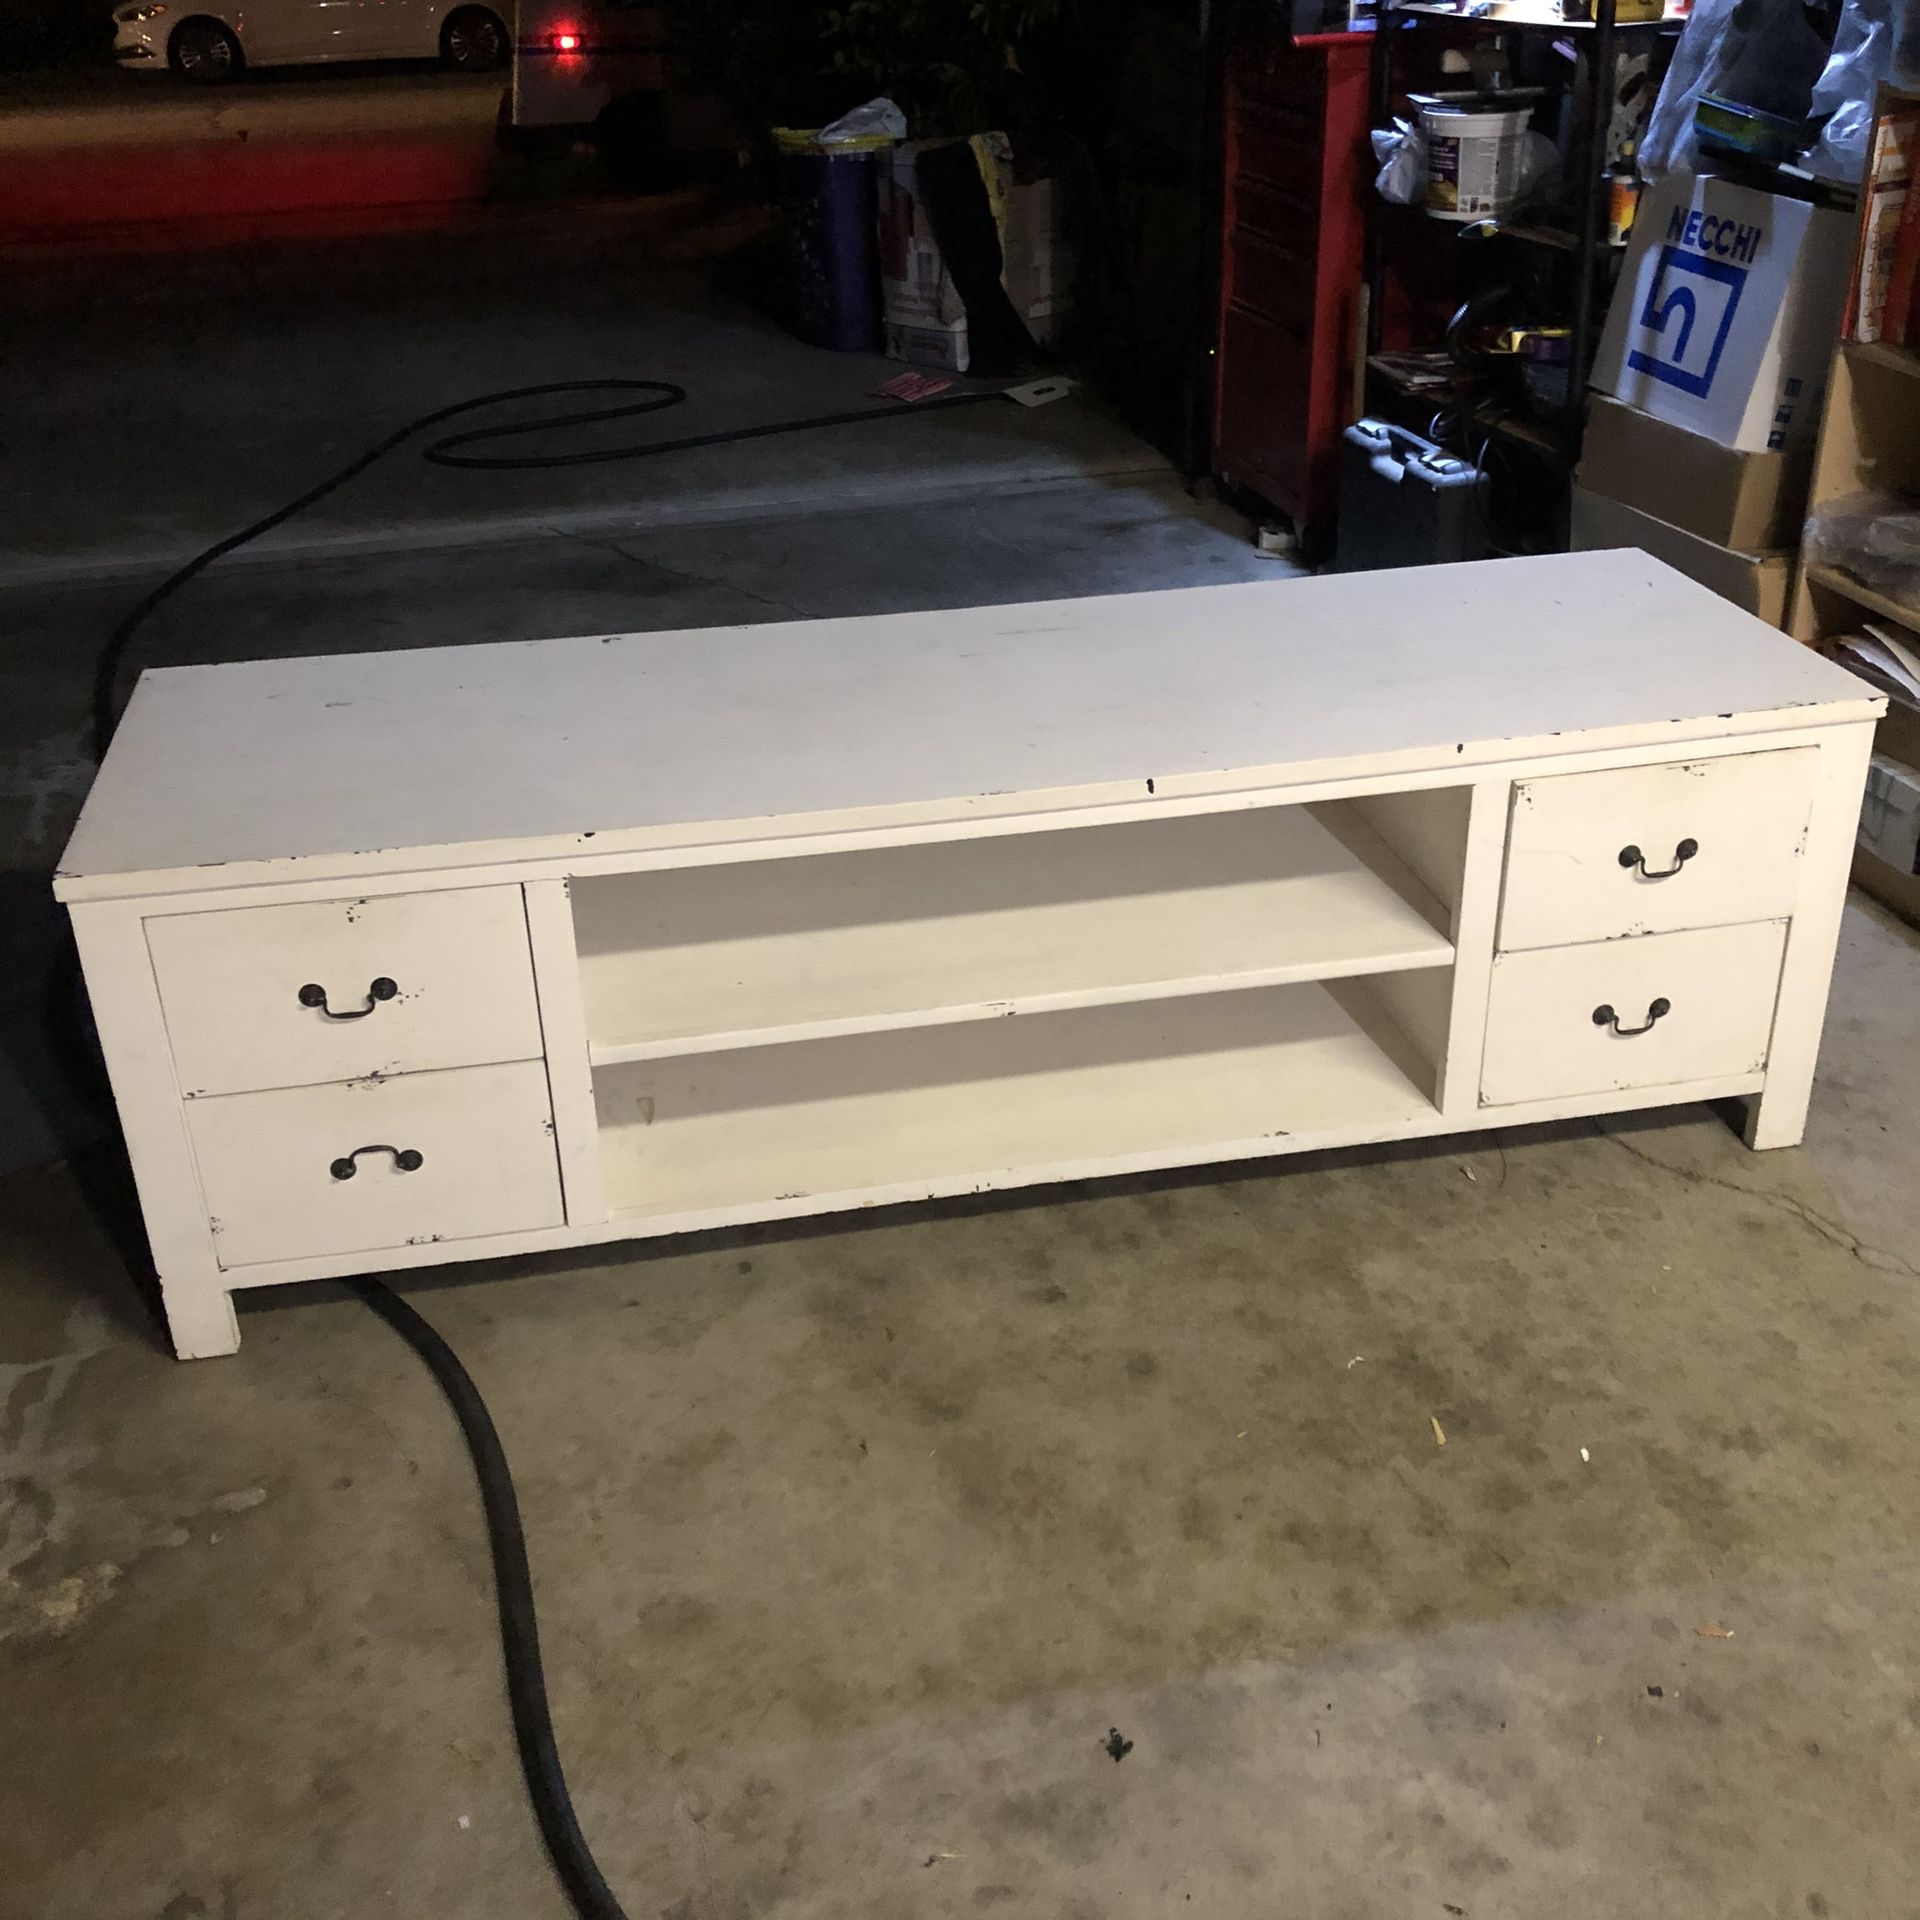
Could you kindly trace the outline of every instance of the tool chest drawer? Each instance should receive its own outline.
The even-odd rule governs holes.
[[[1296,252],[1283,242],[1246,229],[1236,229],[1228,239],[1230,262],[1238,297],[1252,310],[1279,323],[1294,325],[1303,332],[1311,327],[1315,296],[1312,258]]]
[[[1310,96],[1300,99],[1242,97],[1234,110],[1234,132],[1245,173],[1258,179],[1294,185],[1298,190],[1316,187],[1322,167],[1322,113],[1319,102]]]
[[[1256,235],[1290,249],[1301,262],[1308,281],[1306,303],[1312,305],[1315,264],[1312,247],[1313,232],[1318,216],[1317,194],[1296,184],[1265,181],[1250,176],[1238,181],[1231,232],[1242,235]]]
[[[189,1098],[537,1057],[543,1052],[522,891],[516,885],[153,916],[145,925],[180,1088]]]
[[[1554,946],[1645,933],[1758,921],[1788,914],[1794,908],[1818,748],[1799,748],[1680,763],[1565,775],[1515,784],[1498,942],[1506,950]]]
[[[1496,955],[1493,967],[1481,1080],[1481,1105],[1498,1105],[1605,1091],[1665,1086],[1760,1072],[1767,1058],[1786,932],[1782,921]]]
[[[1281,315],[1268,317],[1235,306],[1225,314],[1222,332],[1223,349],[1238,370],[1237,394],[1244,404],[1238,418],[1238,448],[1245,461],[1280,485],[1305,485],[1309,455],[1307,436],[1312,403],[1312,342],[1309,332]]]
[[[1304,58],[1288,36],[1266,34],[1244,36],[1237,46],[1232,75],[1239,90],[1250,99],[1281,104],[1318,115],[1325,89],[1324,64],[1310,57]]]
[[[223,1268],[555,1227],[564,1219],[545,1068],[537,1061],[406,1075],[395,1078],[222,1096],[188,1103],[185,1109],[218,1261]]]

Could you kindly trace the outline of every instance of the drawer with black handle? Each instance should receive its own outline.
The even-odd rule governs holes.
[[[1787,926],[1778,921],[1496,955],[1493,967],[1481,1081],[1481,1105],[1515,1104],[1566,1096],[1720,1080],[1761,1073],[1767,1060]]]

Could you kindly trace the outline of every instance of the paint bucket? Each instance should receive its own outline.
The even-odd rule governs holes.
[[[1436,218],[1465,222],[1501,216],[1511,211],[1523,196],[1527,130],[1531,114],[1529,106],[1504,107],[1430,100],[1420,103],[1421,129],[1427,152],[1426,211]]]

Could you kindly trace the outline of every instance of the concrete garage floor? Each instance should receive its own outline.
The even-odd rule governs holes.
[[[1920,1784],[1919,1210],[1910,1145],[1920,1114],[1920,941],[1869,905],[1853,908],[1807,1149],[1755,1157],[1707,1110],[1021,1197],[408,1281],[487,1392],[520,1478],[561,1738],[584,1825],[634,1920],[1012,1915],[1102,1920],[1168,1915],[1886,1917],[1920,1915],[1908,1831]],[[519,1920],[565,1913],[523,1800],[504,1711],[481,1521],[455,1428],[419,1365],[362,1306],[325,1287],[256,1302],[238,1359],[180,1367],[163,1356],[94,1198],[109,1157],[18,1012],[6,1030],[12,1172],[0,1177],[0,1831],[0,1912],[50,1920],[321,1920],[377,1913]],[[1251,577],[1266,563],[1136,454],[1091,476],[872,513],[779,511],[636,531],[274,560],[201,581],[154,634],[158,659],[746,619]],[[52,934],[41,888],[74,806],[87,652],[124,597],[45,545],[0,599],[0,821],[10,853],[9,978],[33,983]],[[1070,471],[1088,427],[1056,420],[1044,442]]]

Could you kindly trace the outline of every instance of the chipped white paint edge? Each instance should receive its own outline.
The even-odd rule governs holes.
[[[439,888],[775,858],[1105,824],[1279,804],[1299,804],[1476,782],[1495,771],[1504,780],[1671,762],[1820,743],[1836,729],[1877,720],[1885,696],[1829,707],[1518,741],[1460,744],[1456,750],[1297,765],[1179,781],[1167,775],[1091,792],[994,795],[821,814],[693,822],[646,830],[576,834],[534,842],[482,841],[370,850],[347,857],[307,857],[97,876],[61,871],[54,878],[55,897],[67,902],[167,896],[172,911],[416,891],[425,875]]]
[[[1459,904],[1454,923],[1455,960],[1451,1009],[1437,1104],[1449,1124],[1469,1124],[1479,1112],[1479,1089],[1496,914],[1500,898],[1511,783],[1505,779],[1476,782],[1471,799]]]
[[[1745,1130],[1746,1144],[1757,1150],[1796,1145],[1804,1137],[1819,1046],[1831,984],[1874,730],[1866,726],[1839,730],[1821,745],[1809,820],[1799,852],[1800,879],[1795,908],[1789,927],[1762,1095],[1749,1105]]]
[[[1089,1179],[1112,1178],[1188,1167],[1268,1160],[1359,1145],[1381,1144],[1724,1099],[1758,1093],[1763,1076],[1744,1074],[1716,1080],[1482,1108],[1457,1120],[1436,1111],[1413,1119],[1227,1142],[1208,1148],[1192,1148],[899,1183],[887,1187],[822,1194],[793,1194],[770,1200],[641,1219],[612,1212],[596,1225],[385,1250],[378,1254],[260,1265],[227,1276],[238,1291],[348,1275],[524,1255],[950,1199]]]
[[[529,881],[524,890],[537,996],[545,1040],[548,1077],[567,1218],[570,1227],[585,1228],[607,1219],[589,1047],[568,883],[564,880]]]
[[[186,1107],[176,1078],[162,1006],[138,903],[98,903],[73,910],[73,924],[93,1011],[139,1194],[171,1338],[180,1359],[210,1357],[236,1351],[240,1341],[234,1309],[214,1253],[214,1238],[186,1125]]]

